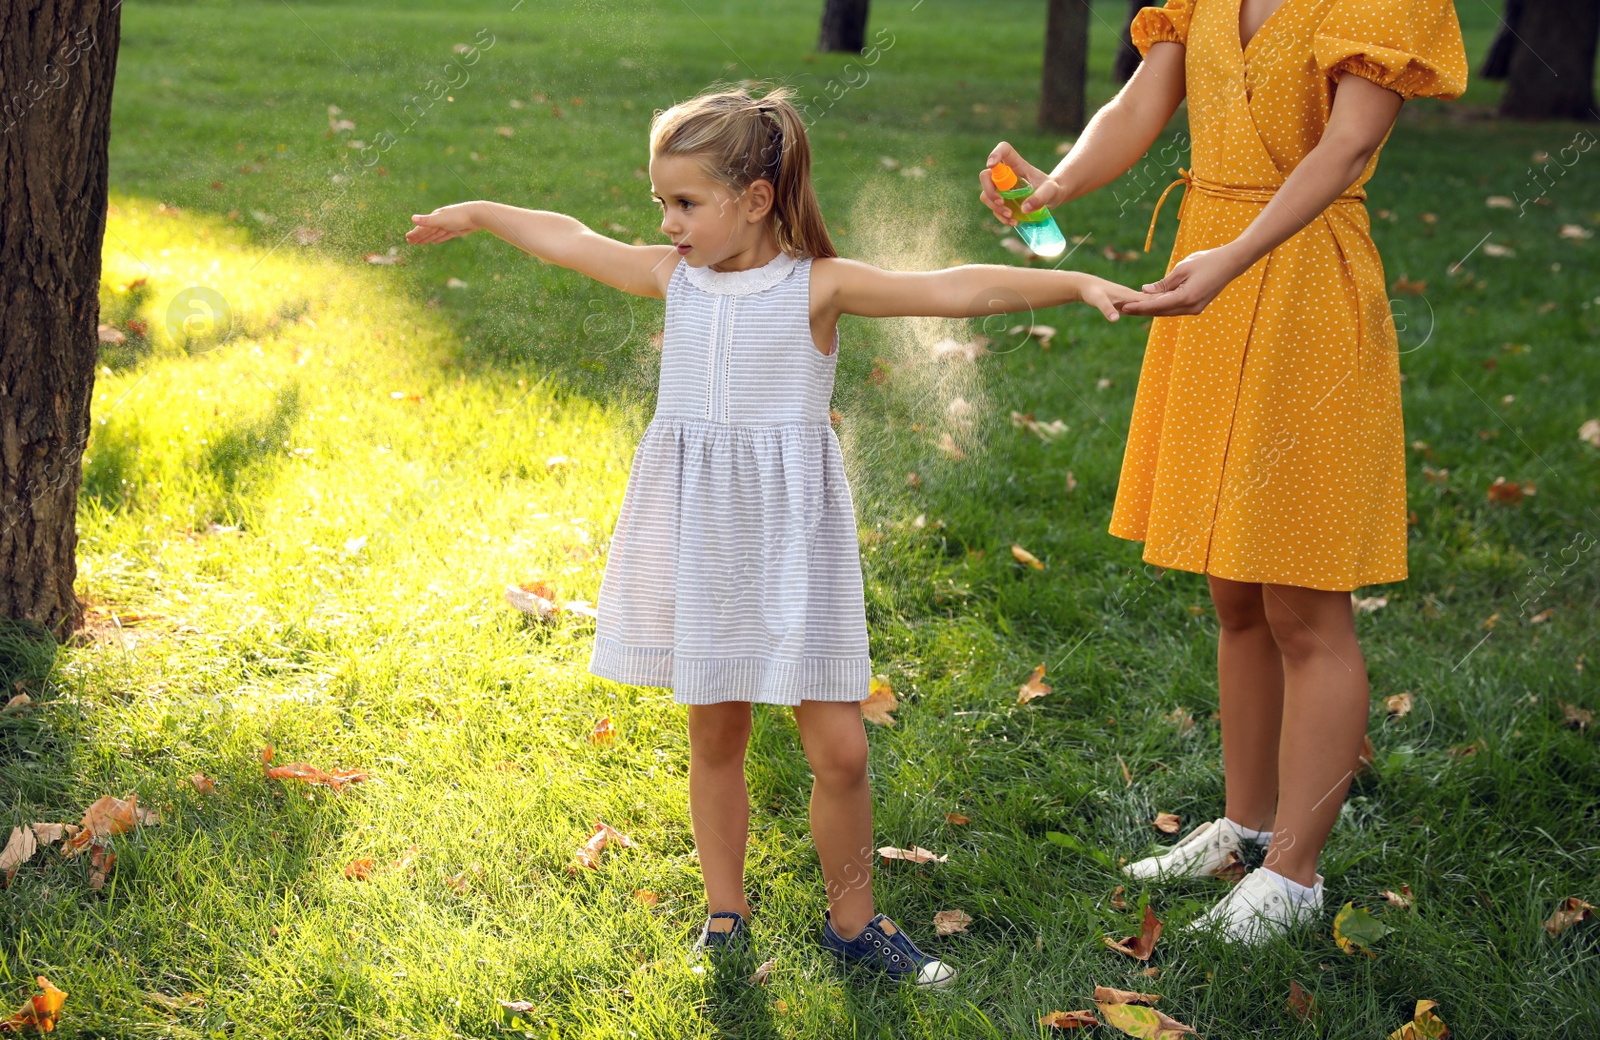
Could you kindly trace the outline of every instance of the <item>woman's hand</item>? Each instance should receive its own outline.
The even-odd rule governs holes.
[[[1145,295],[1124,304],[1120,308],[1123,314],[1151,316],[1190,315],[1199,313],[1234,279],[1248,268],[1248,264],[1241,265],[1239,256],[1227,246],[1194,252],[1183,259],[1159,282],[1143,285]]]
[[[1032,212],[1042,207],[1066,201],[1064,189],[1045,173],[1024,160],[1008,142],[1002,142],[991,152],[984,170],[979,175],[982,192],[980,197],[1002,222],[1012,227],[1017,224],[1006,202],[995,187],[990,170],[998,163],[1003,162],[1013,170],[1021,180],[1033,186],[1036,191],[1021,202],[1022,212]]]
[[[440,207],[426,215],[413,214],[412,219],[415,226],[406,233],[405,238],[410,244],[423,244],[440,243],[469,234],[481,227],[476,218],[476,203],[469,202]]]
[[[1126,312],[1126,305],[1134,301],[1145,299],[1144,295],[1121,284],[1091,275],[1079,274],[1080,278],[1084,279],[1080,292],[1080,301],[1101,311],[1108,321],[1117,321],[1120,316],[1119,311]]]

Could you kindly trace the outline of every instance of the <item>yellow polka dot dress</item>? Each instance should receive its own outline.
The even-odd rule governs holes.
[[[1380,259],[1372,240],[1363,187],[1379,161],[1376,153],[1352,187],[1312,222],[1233,281],[1198,315],[1154,318],[1140,379],[1110,532],[1145,544],[1144,559],[1152,564],[1236,580],[1335,590],[1401,580],[1407,575],[1404,443],[1396,337]],[[1466,84],[1466,60],[1454,6],[1447,0],[1285,0],[1242,49],[1238,25],[1240,0],[1170,0],[1164,8],[1143,8],[1131,31],[1141,54],[1159,40],[1183,43],[1193,168],[1183,172],[1178,234],[1168,269],[1190,253],[1223,245],[1241,234],[1322,136],[1340,77],[1355,74],[1409,97],[1458,97]]]

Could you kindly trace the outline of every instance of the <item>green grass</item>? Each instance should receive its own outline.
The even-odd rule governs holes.
[[[693,974],[682,956],[704,913],[686,809],[684,716],[666,691],[619,687],[586,674],[591,627],[578,617],[538,626],[499,601],[505,584],[542,577],[564,598],[593,600],[636,437],[649,418],[661,305],[616,294],[482,236],[423,251],[400,243],[411,213],[473,196],[563,210],[624,237],[657,235],[642,166],[649,113],[718,79],[758,75],[816,87],[845,74],[843,57],[810,55],[818,3],[650,5],[212,4],[127,5],[116,92],[103,302],[106,320],[150,327],[103,357],[80,505],[80,591],[96,608],[92,639],[56,650],[8,635],[0,665],[40,706],[0,718],[0,826],[75,818],[99,795],[137,792],[165,821],[118,840],[113,880],[96,893],[79,863],[42,853],[0,895],[0,996],[20,1003],[39,973],[69,992],[64,1037],[498,1036],[500,999],[532,1002],[517,1032],[539,1037],[1029,1036],[1043,1011],[1085,1007],[1096,983],[1163,993],[1163,1009],[1210,1036],[1384,1037],[1429,998],[1460,1036],[1586,1037],[1600,1032],[1593,928],[1550,939],[1539,926],[1565,895],[1598,901],[1600,782],[1595,732],[1565,728],[1559,701],[1600,708],[1592,615],[1600,598],[1600,453],[1576,437],[1598,398],[1596,241],[1560,237],[1562,224],[1599,225],[1600,158],[1586,153],[1525,214],[1486,207],[1487,195],[1528,195],[1532,153],[1559,153],[1579,128],[1483,119],[1497,88],[1476,82],[1463,103],[1408,105],[1370,192],[1388,277],[1427,282],[1421,295],[1396,294],[1412,455],[1412,577],[1359,622],[1373,680],[1375,769],[1358,780],[1324,858],[1331,902],[1374,906],[1394,929],[1371,960],[1338,952],[1328,925],[1254,953],[1163,938],[1153,980],[1100,944],[1103,933],[1131,934],[1143,901],[1177,927],[1219,896],[1220,882],[1130,892],[1127,912],[1111,908],[1115,861],[1151,847],[1157,810],[1203,820],[1221,809],[1212,618],[1199,576],[1152,572],[1106,531],[1145,327],[1064,309],[988,323],[993,353],[972,364],[931,361],[927,345],[985,323],[846,321],[835,403],[860,515],[874,662],[904,700],[897,727],[871,729],[878,840],[949,853],[947,864],[880,868],[880,904],[963,971],[951,992],[920,994],[840,976],[814,941],[824,896],[804,817],[809,778],[788,713],[758,710],[749,770],[755,816],[749,866],[759,951],[778,962],[765,988]],[[879,1],[873,20],[895,43],[813,127],[820,195],[843,252],[903,268],[1008,260],[975,197],[974,171],[1001,137],[1046,166],[1058,140],[1033,131],[1043,4]],[[1061,214],[1084,268],[1135,284],[1159,275],[1176,221],[1166,215],[1151,255],[1117,263],[1099,250],[1139,246],[1156,193],[1176,172],[1152,158],[1122,182]],[[403,127],[402,107],[482,28],[495,36],[462,83],[361,176],[344,141]],[[366,768],[373,778],[338,797],[262,778],[258,754],[270,743],[278,760]],[[234,336],[168,334],[168,304],[189,285],[215,286],[231,305]],[[564,868],[597,818],[638,842],[578,877]],[[1297,1025],[1283,1009],[1291,979],[1317,996],[1319,1024]],[[1492,506],[1484,491],[1497,476],[1539,485],[1520,506]],[[412,866],[351,882],[342,869],[358,857],[389,863],[416,845]],[[1050,444],[1012,427],[1013,409],[1072,427]],[[931,915],[959,907],[976,919],[967,935],[932,939]],[[1494,10],[1463,4],[1473,59],[1487,46]],[[1014,690],[1042,660],[1055,693],[1017,708]],[[1019,320],[1061,329],[1050,351],[1004,333]],[[1109,33],[1096,24],[1094,93],[1108,97]],[[1516,255],[1454,264],[1488,233]],[[1415,914],[1381,909],[1381,888],[1414,890]],[[1413,692],[1414,713],[1387,720],[1381,697]],[[620,730],[608,748],[587,739],[603,714]],[[1041,573],[1012,562],[1013,542],[1046,561]],[[926,169],[920,180],[884,169],[880,155]],[[362,263],[400,244],[404,267]],[[329,103],[358,128],[329,135]],[[946,411],[958,395],[974,406],[967,426]],[[935,446],[948,431],[967,453],[958,461]],[[1166,718],[1181,707],[1197,721],[1186,735]]]

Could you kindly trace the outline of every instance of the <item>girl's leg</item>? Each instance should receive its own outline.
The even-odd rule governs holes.
[[[733,911],[748,919],[751,913],[744,889],[744,866],[749,820],[749,803],[744,768],[745,753],[751,728],[751,710],[749,702],[729,702],[707,705],[690,705],[688,711],[690,750],[689,794],[692,824],[708,901],[708,912]]]
[[[1235,582],[1210,575],[1209,582],[1220,625],[1217,657],[1227,819],[1252,830],[1271,830],[1278,799],[1278,759],[1284,700],[1284,675],[1281,656],[1269,624],[1261,584]]]
[[[793,709],[804,749],[815,779],[810,804],[810,821],[827,888],[832,928],[842,939],[853,939],[874,916],[871,871],[873,851],[871,794],[867,774],[867,741],[859,702],[804,701]]]
[[[1265,612],[1283,662],[1285,694],[1279,757],[1279,792],[1274,834],[1264,865],[1307,888],[1315,883],[1317,859],[1338,815],[1360,754],[1370,706],[1367,671],[1356,637],[1349,593],[1271,585],[1263,586]]]

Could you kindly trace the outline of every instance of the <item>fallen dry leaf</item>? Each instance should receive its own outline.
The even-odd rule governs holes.
[[[938,449],[951,459],[958,460],[966,458],[966,453],[955,442],[950,433],[942,433],[938,442]]]
[[[883,675],[875,675],[869,680],[869,696],[860,703],[863,718],[876,724],[890,726],[896,725],[896,721],[892,714],[898,707],[899,703],[893,692],[889,679]]]
[[[1491,502],[1502,505],[1516,505],[1525,497],[1533,496],[1536,492],[1536,486],[1532,481],[1521,484],[1513,482],[1507,482],[1503,476],[1498,476],[1487,490],[1487,496]]]
[[[910,849],[903,849],[895,847],[882,847],[877,850],[878,854],[886,860],[904,860],[916,863],[938,862],[942,863],[948,861],[948,854],[938,855],[919,846],[914,846]]]
[[[613,844],[621,848],[633,847],[634,843],[629,837],[603,822],[597,821],[594,826],[594,831],[588,840],[575,852],[573,863],[569,864],[569,872],[575,872],[580,867],[596,869],[600,866],[602,853],[604,849]]]
[[[1045,570],[1045,565],[1032,554],[1019,544],[1012,544],[1011,549],[1012,554],[1017,561],[1037,570]]]
[[[1596,447],[1600,447],[1600,419],[1589,419],[1580,426],[1578,436],[1584,442]]]
[[[1414,897],[1408,884],[1401,884],[1399,892],[1387,889],[1381,891],[1380,895],[1391,905],[1403,910],[1411,910],[1414,903]]]
[[[751,985],[760,985],[765,983],[770,972],[776,968],[777,964],[776,959],[769,959],[758,966],[748,981]]]
[[[1414,705],[1414,699],[1411,692],[1406,691],[1399,694],[1390,696],[1385,699],[1385,705],[1388,714],[1393,717],[1402,717],[1410,713]]]
[[[1180,736],[1185,736],[1193,730],[1194,720],[1190,711],[1180,705],[1165,716],[1165,720],[1175,725]]]
[[[360,858],[352,861],[343,868],[343,873],[346,878],[352,880],[366,880],[370,878],[376,869],[376,861],[371,858]]]
[[[1391,287],[1393,291],[1410,295],[1422,295],[1426,290],[1428,284],[1426,280],[1412,281],[1402,276],[1395,281]]]
[[[1361,598],[1355,596],[1352,592],[1352,604],[1355,610],[1360,613],[1373,613],[1387,606],[1389,599],[1385,596],[1378,596]]]
[[[1547,608],[1546,610],[1538,612],[1529,618],[1529,624],[1540,624],[1548,622],[1553,616],[1555,612],[1555,608]]]
[[[966,931],[967,927],[973,920],[970,915],[959,909],[935,912],[933,920],[937,936],[945,936]]]
[[[1162,931],[1163,923],[1157,919],[1152,909],[1146,906],[1139,935],[1130,937],[1119,941],[1108,936],[1102,937],[1106,947],[1138,960],[1147,961],[1150,957]]]
[[[38,848],[38,840],[32,828],[19,826],[13,828],[4,849],[0,851],[0,874],[3,874],[5,884],[9,885],[20,866],[32,857]]]
[[[1319,1013],[1314,996],[1307,994],[1297,981],[1291,980],[1290,989],[1287,1000],[1287,1006],[1296,1019],[1303,1022],[1310,1021]]]
[[[1575,896],[1562,900],[1552,917],[1544,923],[1545,930],[1553,937],[1561,934],[1574,925],[1592,919],[1595,907]]]
[[[1450,1034],[1447,1025],[1433,1012],[1437,1002],[1429,1000],[1417,1000],[1415,1007],[1413,1020],[1404,1024],[1389,1034],[1388,1040],[1447,1040]]]
[[[1236,884],[1243,879],[1247,872],[1247,866],[1237,852],[1230,852],[1226,862],[1211,872],[1212,875],[1232,884]]]
[[[617,729],[612,719],[609,715],[601,718],[594,723],[589,738],[590,742],[597,745],[606,745],[611,743],[617,735]]]
[[[159,813],[138,807],[136,795],[131,795],[126,800],[107,795],[99,799],[88,808],[80,825],[80,830],[73,834],[62,851],[64,856],[71,857],[81,854],[91,846],[105,839],[128,831],[139,825],[155,825],[160,823]]]
[[[1159,994],[1149,994],[1133,991],[1122,990],[1104,986],[1095,986],[1093,998],[1097,1003],[1118,1004],[1136,1003],[1143,1004],[1154,1004],[1162,998]]]
[[[275,750],[269,745],[262,753],[264,775],[270,779],[298,780],[317,786],[325,786],[340,794],[345,784],[368,781],[368,774],[355,770],[337,769],[330,773],[305,763],[298,762],[277,766],[269,765]]]
[[[58,989],[44,976],[36,976],[36,983],[44,992],[32,996],[16,1013],[0,1022],[0,1032],[20,1032],[24,1031],[51,1032],[55,1030],[67,993]]]
[[[505,602],[520,611],[542,621],[551,621],[560,615],[562,607],[554,601],[554,595],[541,583],[530,583],[535,587],[531,589],[526,585],[505,587],[503,595]]]
[[[1127,902],[1124,896],[1125,886],[1118,885],[1114,890],[1109,900],[1109,905],[1114,909],[1122,911],[1127,909]]]
[[[1052,687],[1042,681],[1045,674],[1045,664],[1040,664],[1034,669],[1029,678],[1019,689],[1017,703],[1022,705],[1052,692]]]
[[[1564,716],[1563,726],[1584,731],[1593,721],[1593,712],[1575,705],[1558,700],[1558,704],[1562,709]]]
[[[947,823],[959,826],[964,826],[970,823],[970,818],[962,814],[953,812],[947,812],[946,817]]]
[[[1158,813],[1152,823],[1155,828],[1162,833],[1170,835],[1178,833],[1181,823],[1181,817],[1175,814],[1167,813]]]
[[[206,776],[202,773],[193,775],[190,779],[190,782],[200,794],[208,794],[214,791],[215,784],[213,779]]]
[[[0,715],[20,713],[32,705],[31,696],[25,692],[19,692],[11,697],[0,711]]]
[[[96,891],[101,891],[114,867],[116,855],[104,845],[97,842],[89,847],[89,870],[88,877],[91,888]]]
[[[1364,736],[1362,748],[1358,754],[1358,759],[1354,775],[1359,776],[1369,772],[1376,755],[1376,750],[1369,736]]]
[[[1077,1011],[1052,1011],[1040,1017],[1040,1025],[1066,1030],[1099,1026],[1101,1024],[1092,1011],[1084,1010]]]
[[[637,889],[634,894],[635,900],[647,908],[653,908],[657,906],[659,902],[659,897],[654,891],[643,889]]]
[[[1152,1040],[1166,1040],[1189,1035],[1197,1035],[1194,1029],[1153,1008],[1135,1004],[1096,1003],[1107,1024],[1112,1026],[1127,1035]]]

